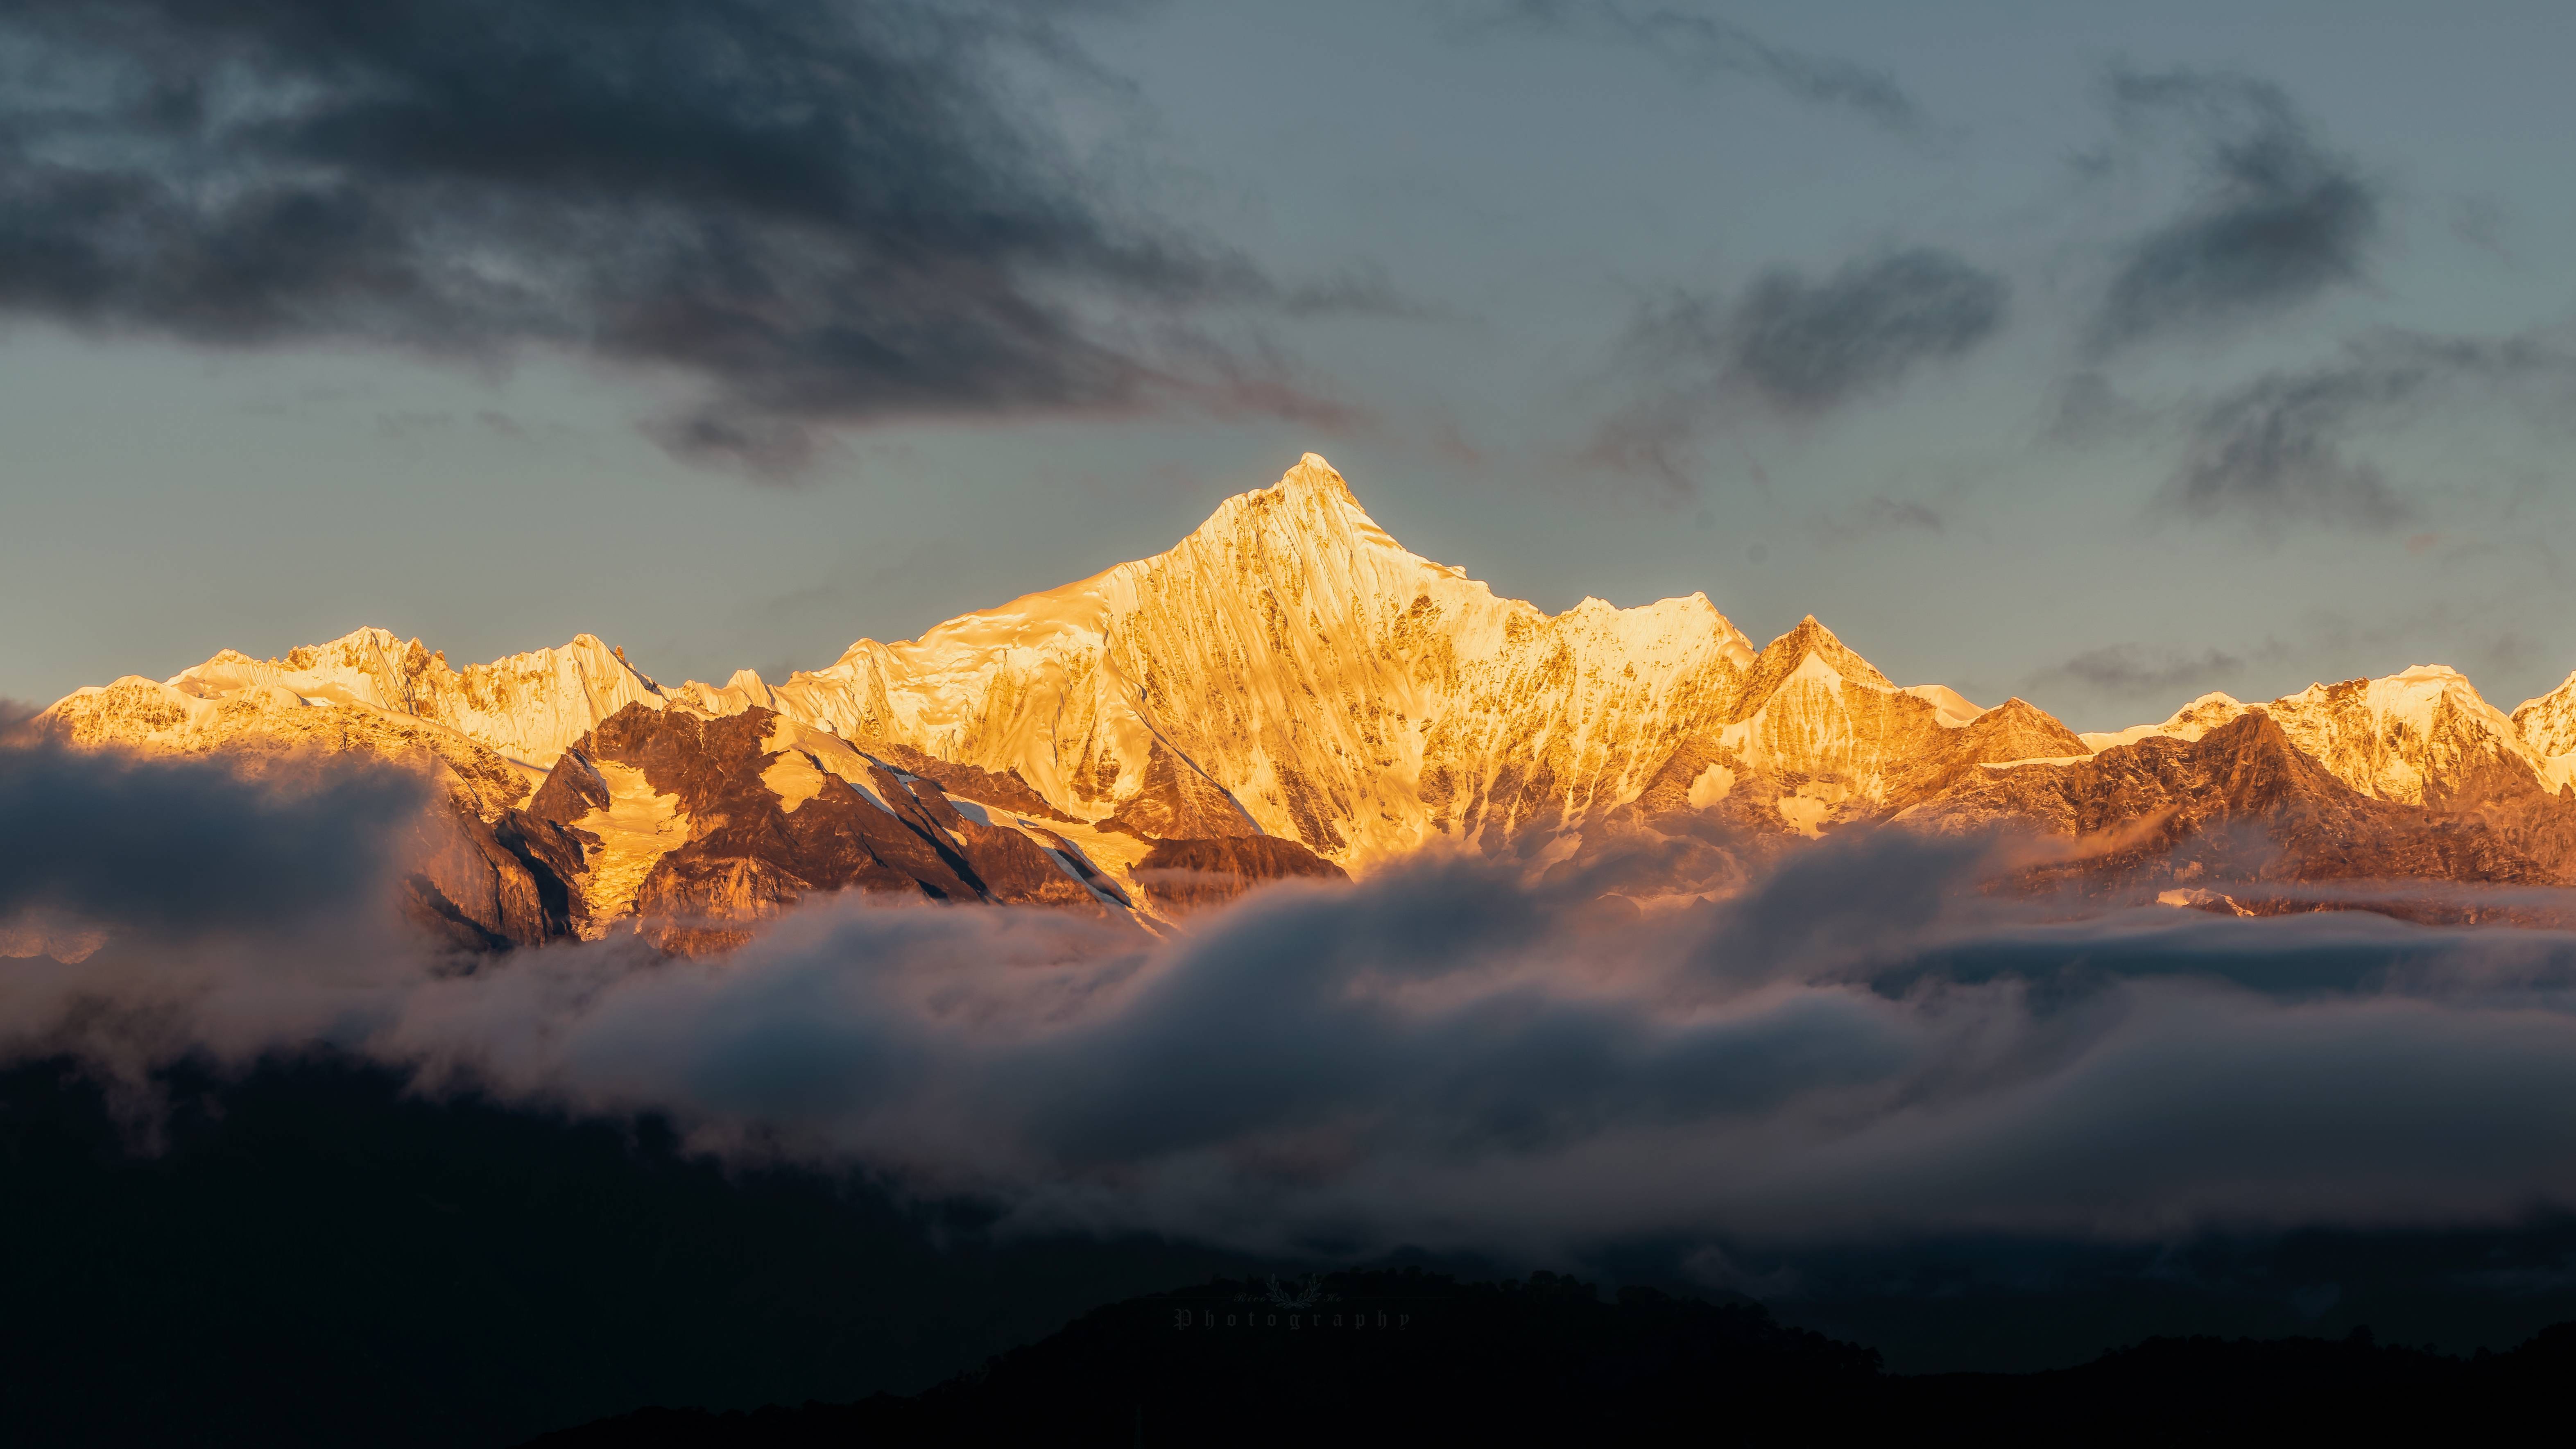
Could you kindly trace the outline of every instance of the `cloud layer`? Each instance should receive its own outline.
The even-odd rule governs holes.
[[[393,850],[426,798],[419,779],[390,769],[283,770],[255,778],[203,758],[146,758],[70,751],[40,740],[11,738],[8,702],[0,701],[0,818],[12,823],[0,833],[0,922],[28,913],[117,924],[155,934],[250,930],[271,933],[288,923],[367,899],[395,858]]]
[[[2160,505],[2195,521],[2235,516],[2272,530],[2298,524],[2387,532],[2419,519],[2420,509],[2376,463],[2349,450],[2358,435],[2392,432],[2418,419],[2430,404],[2481,405],[2524,399],[2545,400],[2554,414],[2576,390],[2576,353],[2562,330],[2542,330],[2500,338],[2451,337],[2392,331],[2369,334],[2347,343],[2334,358],[2304,369],[2270,372],[2217,394],[2192,416],[2185,458],[2159,498]]]
[[[1851,262],[1816,280],[1787,267],[1765,272],[1731,302],[1684,289],[1640,309],[1621,345],[1616,375],[1635,398],[1600,426],[1590,451],[1596,462],[1684,481],[1681,451],[1715,413],[1747,405],[1794,417],[1810,417],[1891,388],[1917,368],[1959,357],[1994,335],[2005,319],[2011,291],[2005,280],[1941,249],[1918,247]]]
[[[1646,49],[1694,82],[1720,74],[1766,82],[1799,99],[1819,105],[1847,109],[1888,130],[1911,134],[1927,129],[1923,108],[1889,73],[1837,57],[1780,47],[1741,27],[1709,15],[1665,7],[1633,7],[1606,0],[1513,0],[1471,11],[1473,29],[1512,28],[1548,34],[1596,38]]]
[[[0,309],[106,331],[141,331],[223,346],[347,340],[483,358],[537,345],[677,378],[693,396],[649,426],[675,452],[783,475],[811,459],[816,425],[888,417],[1139,408],[1157,401],[1309,413],[1314,409],[1253,353],[1219,347],[1192,321],[1206,305],[1292,303],[1243,259],[1121,212],[1020,103],[1004,69],[1080,76],[1079,55],[1030,8],[1001,3],[936,6],[905,0],[718,0],[707,4],[402,0],[354,8],[321,0],[248,0],[209,7],[158,0],[31,0],[0,15]]]
[[[1356,1253],[1408,1243],[1545,1258],[1623,1239],[1785,1245],[1976,1231],[2139,1238],[2215,1224],[2491,1222],[2576,1193],[2576,938],[2537,931],[2435,931],[2357,913],[2245,921],[2163,910],[2055,920],[1978,892],[1985,847],[1881,831],[1798,851],[1731,901],[1644,915],[1580,887],[1538,889],[1476,860],[1422,860],[1349,887],[1277,887],[1162,943],[1049,912],[897,905],[851,896],[794,913],[730,959],[659,962],[626,941],[527,951],[468,972],[333,917],[314,891],[267,896],[268,938],[245,943],[224,854],[262,839],[281,806],[237,810],[239,842],[210,826],[145,874],[133,831],[58,832],[55,860],[11,859],[13,902],[46,890],[107,917],[108,943],[76,966],[36,956],[0,968],[0,1056],[81,1052],[132,1078],[182,1055],[233,1063],[325,1045],[413,1070],[425,1090],[467,1088],[574,1113],[668,1112],[711,1151],[861,1165],[928,1193],[988,1196],[1025,1227],[1145,1228],[1265,1250]],[[47,826],[112,783],[161,780],[57,759]],[[306,792],[306,807],[366,828],[373,800]],[[156,897],[65,893],[64,880],[129,880]]]
[[[2105,351],[2166,334],[2220,327],[2280,312],[2363,276],[2369,250],[2379,237],[2382,205],[2379,189],[2354,166],[2319,143],[2279,87],[2248,77],[2181,70],[2153,73],[2118,70],[2109,79],[2114,113],[2131,128],[2177,120],[2201,136],[2200,176],[2184,211],[2127,247],[2093,321],[2092,341]]]
[[[2245,657],[2210,647],[2196,653],[2173,647],[2126,642],[2088,649],[2038,674],[2041,680],[2068,679],[2110,695],[2169,699],[2177,690],[2198,689],[2212,680],[2239,673],[2247,666]]]

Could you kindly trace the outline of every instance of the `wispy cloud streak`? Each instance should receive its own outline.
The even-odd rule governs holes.
[[[2521,399],[2547,400],[2554,416],[2576,392],[2576,350],[2562,330],[2540,330],[2501,338],[2452,337],[2393,331],[2373,333],[2347,343],[2335,357],[2311,367],[2270,372],[2217,394],[2192,416],[2185,458],[2157,499],[2160,508],[2194,521],[2237,518],[2275,532],[2296,524],[2386,533],[2419,520],[2422,508],[2375,462],[2350,451],[2355,438],[2398,430],[2436,403],[2484,404]]]
[[[1611,376],[1629,399],[1599,425],[1585,455],[1597,465],[1655,476],[1681,490],[1689,488],[1688,449],[1712,423],[1734,409],[1806,419],[1887,391],[1916,370],[1970,353],[2002,328],[2011,291],[2004,279],[1938,248],[1914,248],[1849,263],[1818,279],[1781,267],[1762,274],[1732,300],[1681,288],[1641,306],[1618,346]]]
[[[2176,120],[2200,136],[2199,176],[2183,211],[2134,241],[2125,251],[2093,318],[2092,343],[2107,352],[2162,335],[2223,327],[2283,311],[2364,276],[2370,251],[2381,235],[2382,189],[2349,161],[2321,143],[2278,85],[2240,75],[2180,70],[2150,73],[2121,68],[2108,77],[2113,112],[2128,132]]]
[[[1510,30],[1585,38],[1629,45],[1654,55],[1693,83],[1721,75],[1764,82],[1808,103],[1848,110],[1889,131],[1912,135],[1929,129],[1925,111],[1889,72],[1837,57],[1778,46],[1747,29],[1712,15],[1668,7],[1623,5],[1613,0],[1515,0],[1468,11],[1461,27],[1471,31]]]

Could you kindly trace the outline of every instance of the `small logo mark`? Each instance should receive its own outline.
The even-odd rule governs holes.
[[[1263,1292],[1237,1295],[1237,1301],[1263,1303],[1285,1310],[1306,1310],[1318,1303],[1338,1301],[1339,1295],[1325,1292],[1321,1275],[1311,1274],[1303,1279],[1285,1285],[1277,1275],[1269,1275]]]

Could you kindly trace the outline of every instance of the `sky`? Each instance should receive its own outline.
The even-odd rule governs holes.
[[[374,623],[475,660],[598,633],[662,679],[784,672],[1168,547],[1222,500],[1320,451],[1397,539],[1547,609],[1702,592],[1758,642],[1814,613],[1899,682],[1942,681],[1987,704],[2018,693],[2083,729],[2151,720],[2208,688],[2264,699],[2311,683],[2448,662],[2506,708],[2576,670],[2567,405],[2576,398],[2576,196],[2560,153],[2576,117],[2562,71],[2573,20],[2549,5],[1394,3],[584,3],[24,0],[0,22],[0,696],[38,702],[127,673],[164,677],[226,646],[265,656]]]

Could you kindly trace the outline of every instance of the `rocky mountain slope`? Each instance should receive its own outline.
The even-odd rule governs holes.
[[[2031,886],[2071,882],[2091,891],[2141,886],[2174,904],[2209,904],[2201,895],[2215,885],[2278,885],[2283,883],[2437,881],[2474,886],[2553,881],[2568,857],[2564,848],[2511,815],[2431,810],[2414,803],[2363,793],[2330,771],[2270,713],[2257,708],[2192,740],[2153,735],[2082,760],[1994,770],[1906,813],[1910,825],[1953,831],[2003,824],[2035,825],[2057,849],[2040,849],[2024,879]],[[2268,891],[2258,899],[2320,905],[2325,894]]]
[[[1278,877],[1365,871],[1424,848],[1466,848],[1560,872],[1623,861],[1618,891],[1642,899],[1723,891],[1756,861],[1827,831],[1882,820],[1938,831],[2005,826],[2087,844],[2048,869],[2138,886],[2196,879],[2392,876],[2460,882],[2558,882],[2576,856],[2576,679],[2507,716],[2439,665],[2313,688],[2260,705],[2205,695],[2159,724],[2081,737],[2024,700],[1983,709],[1941,685],[1898,686],[1811,617],[1759,650],[1701,594],[1620,610],[1593,598],[1553,617],[1402,547],[1371,519],[1330,464],[1309,453],[1274,486],[1233,497],[1171,550],[887,644],[862,638],[831,665],[772,684],[745,670],[721,684],[660,685],[595,637],[459,670],[422,644],[373,628],[265,661],[228,651],[163,683],[129,677],[64,698],[46,724],[77,743],[265,757],[356,749],[415,763],[445,784],[451,819],[425,836],[418,911],[502,940],[593,933],[630,921],[680,944],[730,941],[725,927],[814,893],[860,886],[946,899],[1034,903],[1152,923]]]
[[[2576,740],[2576,677],[2553,695],[2527,702],[2511,717],[2485,701],[2466,677],[2442,665],[2417,665],[2389,677],[2323,684],[2262,704],[2243,704],[2223,694],[2204,695],[2160,724],[2082,737],[2095,750],[2155,737],[2195,740],[2251,711],[2274,718],[2293,742],[2348,785],[2369,796],[2437,807],[2464,807],[2555,792],[2570,781],[2567,750]]]

